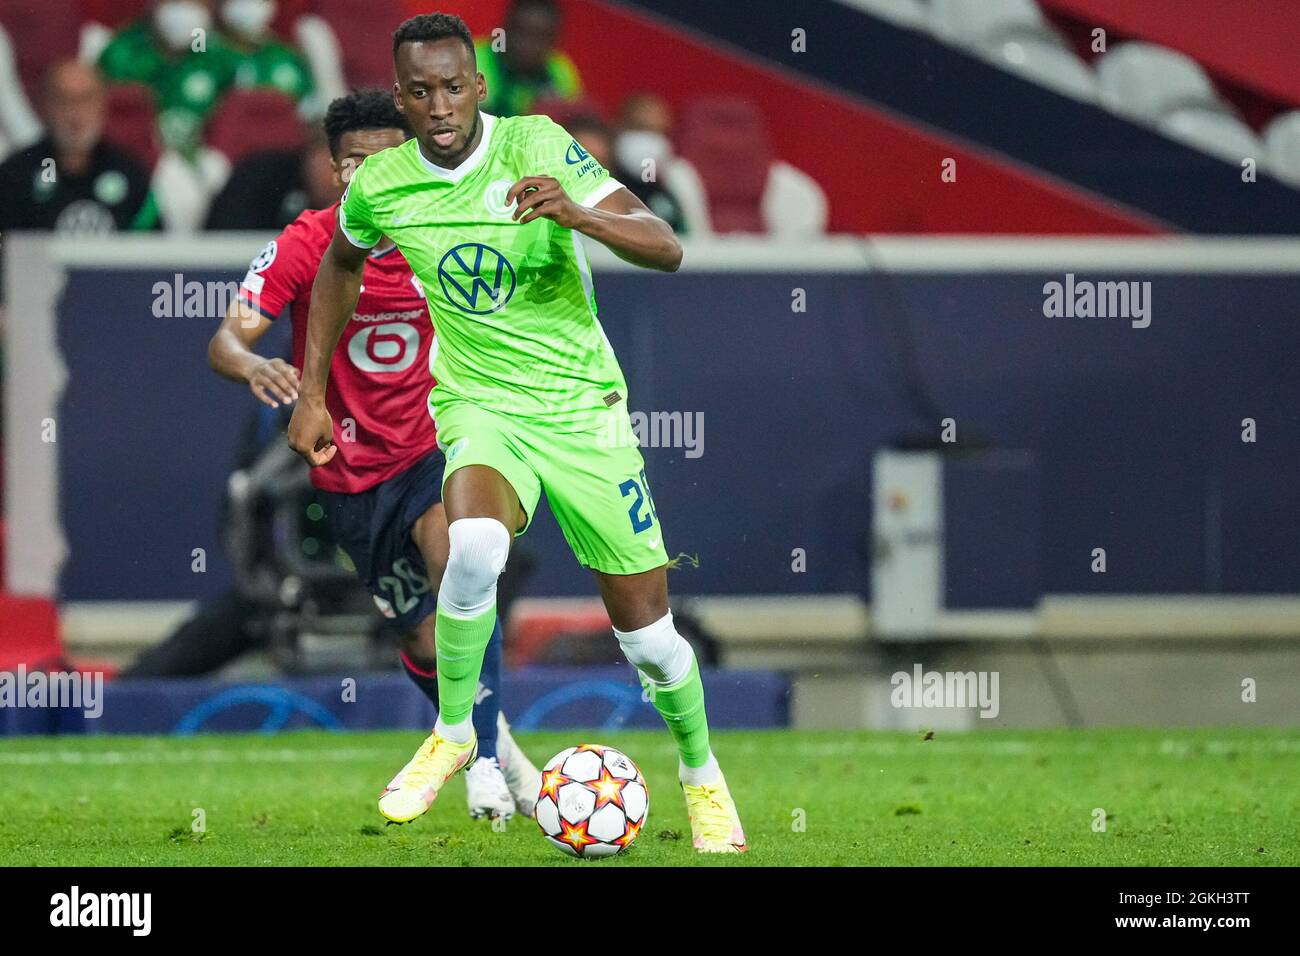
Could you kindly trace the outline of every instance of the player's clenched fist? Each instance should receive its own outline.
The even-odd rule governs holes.
[[[572,200],[557,179],[547,176],[529,176],[521,179],[512,186],[506,195],[506,205],[518,203],[512,218],[522,224],[528,223],[539,217],[544,217],[565,228],[576,228],[586,215],[584,209]]]
[[[301,455],[314,467],[326,464],[333,458],[337,450],[333,442],[332,419],[322,399],[304,398],[295,407],[288,428],[287,435],[290,446]]]

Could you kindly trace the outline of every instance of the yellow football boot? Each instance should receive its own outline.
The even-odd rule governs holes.
[[[449,779],[475,759],[477,752],[477,736],[473,734],[466,744],[458,744],[439,735],[435,731],[428,736],[414,756],[381,793],[378,804],[380,813],[392,823],[406,823],[425,813],[434,802],[439,792]]]
[[[747,851],[746,840],[735,805],[724,778],[720,775],[715,783],[695,786],[682,784],[688,809],[694,848],[701,853],[738,853]]]

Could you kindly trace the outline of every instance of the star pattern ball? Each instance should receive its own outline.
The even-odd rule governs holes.
[[[595,744],[583,744],[565,749],[544,765],[535,818],[546,840],[568,855],[584,858],[612,856],[624,851],[636,838],[645,824],[649,805],[649,791],[642,774],[630,758],[614,748]]]

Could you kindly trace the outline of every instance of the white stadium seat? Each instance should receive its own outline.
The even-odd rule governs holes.
[[[1267,160],[1266,167],[1271,174],[1294,184],[1300,185],[1300,110],[1293,110],[1282,114],[1272,120],[1264,130],[1263,137],[1265,144]]]
[[[1170,112],[1158,121],[1157,128],[1166,135],[1237,165],[1248,157],[1259,163],[1265,152],[1263,142],[1250,127],[1235,116],[1218,110],[1198,107],[1188,107]]]
[[[932,30],[943,39],[962,45],[977,46],[1011,36],[1043,34],[1051,35],[1054,31],[1046,21],[1034,0],[932,0],[930,22]]]
[[[1070,49],[1054,38],[1031,36],[1020,36],[988,42],[982,45],[980,52],[985,58],[1009,71],[1017,74],[1058,92],[1086,102],[1095,102],[1097,98],[1097,81],[1092,69]]]
[[[928,25],[929,17],[927,6],[919,0],[840,0],[846,5],[860,9],[869,14],[905,27],[924,30]]]
[[[4,28],[0,26],[0,161],[10,152],[24,148],[40,139],[43,133],[43,126],[33,110],[20,81],[12,41]]]
[[[1192,59],[1173,50],[1153,44],[1130,42],[1117,45],[1098,59],[1095,64],[1100,98],[1103,104],[1117,113],[1152,124],[1171,111],[1187,107],[1199,107],[1231,112],[1218,96],[1204,70]]]
[[[828,202],[825,192],[817,182],[797,168],[778,160],[771,167],[762,202],[763,216],[769,235],[791,238],[809,238],[826,233],[828,217]]]

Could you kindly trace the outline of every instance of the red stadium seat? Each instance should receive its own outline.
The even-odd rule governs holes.
[[[271,28],[276,35],[291,42],[293,35],[293,23],[302,15],[312,12],[313,5],[312,0],[278,0],[275,16],[271,24]]]
[[[337,37],[342,51],[344,76],[349,84],[356,88],[372,87],[390,88],[394,80],[391,46],[391,34],[407,17],[401,0],[317,0],[314,12],[328,23]]]
[[[150,10],[152,0],[81,0],[79,6],[83,19],[90,20],[111,28],[116,29],[143,16]]]
[[[31,668],[57,666],[63,661],[63,649],[61,644],[57,611],[53,602],[43,598],[21,597],[0,592],[0,670],[12,670],[21,665]]]
[[[569,601],[548,600],[536,602],[523,599],[516,603],[511,615],[506,655],[510,667],[524,666],[542,657],[550,644],[563,634],[582,634],[590,632],[608,632],[611,625],[609,616],[600,600],[595,598],[576,598]]]
[[[15,49],[18,71],[29,98],[34,105],[39,101],[39,80],[49,67],[61,60],[77,57],[81,19],[74,5],[69,3],[51,3],[47,0],[0,0],[0,22],[9,34]]]
[[[221,102],[208,122],[206,133],[206,145],[224,154],[233,165],[247,155],[256,151],[278,149],[288,150],[300,148],[306,142],[306,134],[293,99],[278,91],[269,89],[233,90]]]
[[[107,98],[108,117],[105,127],[104,139],[109,143],[130,154],[149,170],[155,165],[160,151],[156,122],[156,111],[152,93],[148,88],[140,84],[117,84],[109,88]]]
[[[736,232],[765,232],[761,201],[767,186],[773,155],[763,115],[757,105],[744,98],[720,97],[698,100],[688,108],[674,136],[679,155],[695,168],[704,186],[713,230],[719,233]]]

